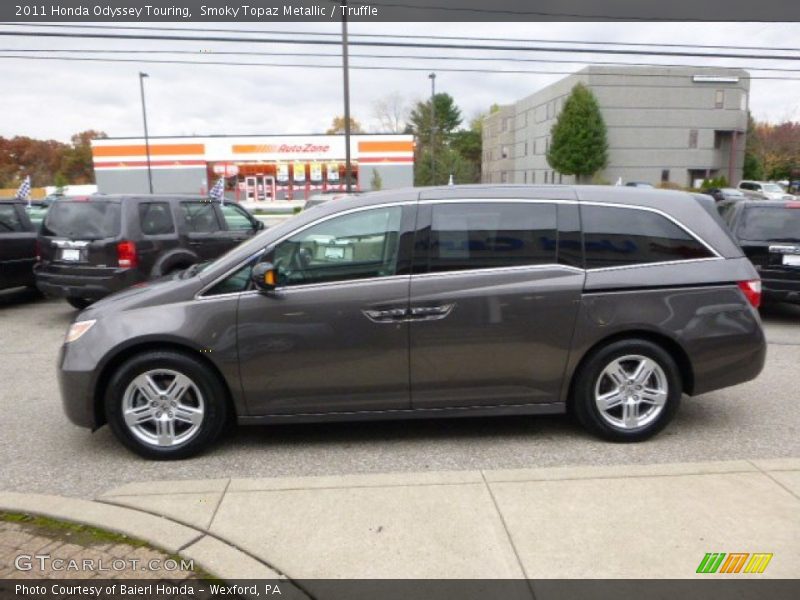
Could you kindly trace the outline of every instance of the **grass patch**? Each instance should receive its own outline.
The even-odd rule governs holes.
[[[47,517],[22,513],[15,513],[0,511],[0,521],[25,524],[37,528],[48,536],[63,537],[69,537],[71,541],[83,545],[93,544],[120,543],[135,547],[152,547],[144,541],[121,534],[82,524],[67,521],[63,521]]]

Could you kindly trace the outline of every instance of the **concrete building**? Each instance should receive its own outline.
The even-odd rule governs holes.
[[[482,181],[488,183],[575,183],[575,177],[558,174],[545,160],[551,137],[551,129],[573,87],[581,81],[596,95],[608,131],[609,159],[607,168],[595,175],[595,182],[642,181],[657,185],[664,183],[691,186],[704,178],[724,175],[733,186],[742,178],[749,92],[749,76],[745,70],[721,68],[590,66],[488,116],[483,127]]]
[[[304,135],[300,136],[219,136],[197,137],[153,137],[149,139],[149,161],[154,193],[176,193],[205,194],[222,175],[226,182],[226,196],[246,202],[263,202],[275,200],[300,200],[318,192],[344,190],[345,141],[343,135]],[[414,148],[413,136],[389,134],[360,134],[351,136],[351,159],[355,190],[370,190],[377,171],[384,189],[413,186]],[[92,140],[94,168],[98,190],[103,193],[148,193],[148,149],[143,138],[109,138]]]

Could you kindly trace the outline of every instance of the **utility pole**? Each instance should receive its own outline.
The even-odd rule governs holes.
[[[431,185],[435,185],[435,160],[434,151],[436,122],[435,99],[435,85],[436,73],[430,73],[429,78],[431,81],[431,121],[430,144],[431,166]]]
[[[150,76],[146,73],[140,72],[139,75],[141,99],[143,119],[147,169],[149,193],[153,195],[153,187],[151,167],[151,162],[149,140],[146,110],[145,98],[143,82],[144,78],[148,78]]]
[[[347,22],[347,0],[341,0],[342,20],[342,55],[343,75],[344,97],[344,118],[345,148],[345,187],[348,194],[352,191],[352,180],[350,139],[351,135],[350,108],[349,73],[348,41]]]

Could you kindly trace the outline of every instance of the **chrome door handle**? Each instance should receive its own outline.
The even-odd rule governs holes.
[[[427,306],[413,307],[410,309],[410,313],[413,318],[421,320],[428,320],[441,319],[447,317],[452,311],[456,304],[454,303],[435,306]]]
[[[394,308],[392,309],[381,310],[365,309],[362,311],[365,316],[372,321],[378,323],[394,322],[404,320],[408,314],[406,308]]]

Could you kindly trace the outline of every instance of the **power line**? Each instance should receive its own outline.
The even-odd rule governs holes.
[[[743,58],[753,60],[777,60],[800,61],[800,55],[760,55],[666,51],[652,51],[625,49],[612,49],[604,48],[600,50],[585,48],[566,47],[557,49],[533,46],[516,46],[474,45],[435,43],[368,41],[350,41],[351,46],[416,48],[424,49],[481,50],[488,51],[545,52],[634,55],[655,56],[676,56],[706,58]],[[140,35],[93,33],[76,33],[0,31],[0,36],[30,37],[81,38],[174,41],[196,41],[231,43],[245,43],[303,45],[322,45],[331,46],[340,44],[339,40],[284,40],[272,38],[245,38],[206,36],[193,37],[166,35]]]
[[[155,64],[178,64],[220,66],[236,66],[290,68],[327,69],[339,69],[340,65],[323,65],[317,64],[211,61],[166,60],[78,57],[52,56],[30,56],[1,54],[0,59],[48,60],[120,63]],[[442,68],[436,67],[436,71],[496,74],[528,74],[551,75],[574,75],[576,71],[505,70],[493,69],[461,68]],[[396,71],[429,71],[433,69],[429,66],[418,67],[375,65],[350,65],[350,69],[365,70]],[[791,81],[800,81],[800,77],[770,76],[742,76],[741,79],[760,80]],[[672,76],[667,74],[623,73],[627,77],[667,77]],[[619,76],[619,73],[602,73],[592,72],[591,76]]]
[[[580,64],[612,66],[671,67],[706,69],[712,68],[723,69],[745,69],[755,71],[786,72],[797,73],[800,69],[769,67],[758,67],[738,65],[701,65],[681,63],[651,63],[540,58],[496,57],[472,57],[386,54],[349,54],[354,58],[411,60],[482,61],[522,63],[569,64]],[[217,55],[222,56],[272,56],[341,59],[340,55],[331,53],[273,52],[239,51],[176,50],[148,49],[82,49],[72,48],[66,49],[32,48],[0,48],[0,52],[21,53],[45,53],[128,54],[167,54],[201,56]]]
[[[717,45],[650,42],[587,41],[583,40],[555,40],[526,38],[490,37],[379,33],[349,33],[349,37],[360,38],[432,39],[471,41],[537,43],[560,44],[577,44],[593,46],[608,45],[627,47],[658,47],[745,50],[778,51],[791,51],[800,52],[800,48],[781,46]],[[290,31],[246,29],[171,27],[155,26],[119,26],[89,25],[41,24],[28,22],[26,23],[0,23],[0,26],[32,26],[36,27],[147,31],[173,31],[203,33],[207,32],[270,35],[301,35],[339,38],[341,34],[334,32]],[[557,45],[553,50],[559,50]]]

